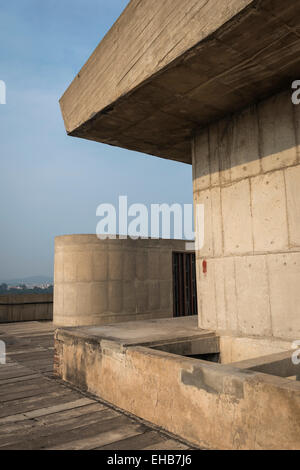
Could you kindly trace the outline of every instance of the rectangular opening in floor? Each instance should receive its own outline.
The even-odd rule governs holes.
[[[160,344],[152,345],[151,348],[152,349],[158,350],[177,355],[206,361],[210,362],[221,363],[220,345],[220,341],[218,336],[211,336],[205,338],[175,342],[171,342]]]
[[[219,336],[213,335],[204,338],[183,340],[175,342],[160,343],[151,345],[151,349],[153,349],[189,358],[222,364],[229,364],[238,369],[260,372],[266,374],[298,381],[300,380],[300,365],[293,364],[292,355],[292,351],[276,352],[272,354],[254,357],[256,352],[255,344],[253,344],[253,351],[248,349],[246,354],[244,348],[236,349],[236,355],[232,354],[231,360],[229,360],[228,351],[225,350],[225,344]],[[236,361],[240,355],[243,360]]]

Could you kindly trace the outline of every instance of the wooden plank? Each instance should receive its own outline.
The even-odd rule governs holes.
[[[35,419],[45,416],[52,415],[68,410],[73,410],[95,403],[95,401],[87,398],[81,398],[74,401],[69,401],[44,408],[40,408],[25,413],[21,413],[14,415],[9,415],[6,417],[0,418],[0,426],[6,424]]]
[[[19,363],[28,367],[32,364],[33,365],[39,364],[40,363],[42,365],[46,363],[49,363],[49,361],[53,360],[53,352],[47,352],[47,354],[40,358],[39,359],[36,355],[30,358],[24,358],[20,357],[18,360]]]
[[[49,450],[77,450],[75,451],[84,450],[91,450],[95,449],[100,445],[107,445],[111,443],[116,442],[125,438],[135,437],[141,434],[142,432],[137,424],[131,424],[126,426],[122,425],[115,429],[111,431],[104,432],[92,437],[88,437],[78,440],[66,443],[67,444],[61,444],[47,448]]]
[[[95,450],[101,450],[105,451],[110,450],[144,450],[148,446],[158,444],[166,441],[166,438],[162,436],[159,432],[150,430],[147,432],[114,442],[106,445],[105,444]]]
[[[96,426],[98,431],[104,426],[106,421],[110,421],[113,419],[119,419],[119,413],[113,410],[107,408],[98,412],[91,413],[64,420],[60,420],[52,424],[44,425],[41,421],[37,422],[33,422],[33,426],[21,429],[10,434],[6,433],[0,437],[0,449],[9,445],[13,445],[25,441],[36,441],[40,442],[42,438],[47,443],[53,436],[54,442],[58,443],[56,435],[63,433],[67,435],[71,432],[78,431]]]
[[[8,384],[2,384],[0,381],[0,396],[4,396],[6,394],[30,390],[39,387],[37,386],[42,386],[53,385],[54,381],[46,378],[38,374],[37,376],[30,380],[26,379],[21,382],[16,382]]]
[[[3,372],[7,371],[8,369],[12,367],[19,368],[23,367],[16,361],[9,360],[6,364],[2,364],[0,367],[0,375]]]
[[[42,361],[35,360],[37,361],[20,361],[20,363],[29,369],[34,370],[38,370],[43,369],[43,368],[48,366],[53,365],[53,359],[51,356],[51,358],[40,360]]]
[[[37,373],[34,374],[24,377],[19,377],[7,379],[2,380],[1,378],[0,381],[0,386],[16,383],[22,383],[27,381],[29,382],[41,376]]]
[[[24,438],[24,440],[10,444],[1,447],[2,450],[9,449],[13,450],[50,449],[64,450],[65,449],[72,449],[76,450],[83,449],[91,449],[99,446],[105,437],[103,434],[107,433],[110,437],[112,439],[116,440],[129,433],[134,434],[134,433],[139,434],[145,430],[144,426],[135,423],[125,416],[118,416],[118,417],[90,425],[80,427],[76,429],[72,429],[67,432],[59,432],[46,436],[39,437],[32,439]],[[90,440],[96,437],[96,441],[91,442]]]
[[[53,364],[50,365],[52,366],[44,367],[40,369],[41,373],[49,375],[47,374],[49,374],[53,372]]]
[[[20,362],[26,361],[30,362],[32,360],[39,360],[51,358],[53,356],[53,352],[52,351],[44,350],[39,349],[39,350],[26,351],[15,353],[16,352],[11,352],[7,353],[12,360],[16,359]]]
[[[40,347],[32,348],[27,348],[23,346],[18,347],[20,348],[15,349],[11,352],[7,352],[6,355],[6,356],[11,357],[16,356],[16,360],[18,360],[19,357],[24,355],[26,353],[34,353],[36,354],[40,352],[44,352],[45,351],[44,349]]]
[[[59,392],[54,392],[38,397],[24,398],[26,399],[12,401],[8,404],[0,405],[0,418],[15,414],[23,413],[36,410],[48,406],[58,405],[62,403],[70,402],[76,400],[80,398],[80,394],[69,390],[63,390]]]
[[[145,447],[144,450],[162,450],[166,451],[179,450],[187,450],[190,448],[189,447],[174,440],[169,439],[168,441],[167,439],[163,441],[162,442]]]
[[[51,357],[50,359],[38,361],[32,361],[28,362],[26,361],[22,362],[20,361],[22,364],[32,370],[38,370],[42,371],[43,369],[51,366],[52,368],[53,364],[53,360]]]
[[[84,416],[107,409],[105,406],[97,403],[94,404],[92,403],[64,411],[58,411],[52,414],[44,415],[30,419],[25,416],[27,415],[16,415],[17,421],[12,422],[0,423],[0,436],[6,436],[9,434],[15,434],[19,432],[21,434],[26,432],[26,429],[31,429],[38,426],[46,426],[51,425],[65,421],[69,419]]]
[[[33,374],[33,371],[29,369],[22,367],[19,368],[11,368],[13,369],[9,372],[3,373],[0,372],[0,381],[3,380],[18,378],[23,378],[27,376],[29,376]]]
[[[28,390],[22,390],[18,392],[12,393],[0,394],[0,404],[8,405],[12,402],[14,402],[17,400],[30,398],[35,397],[41,398],[45,395],[49,395],[49,392],[57,392],[59,395],[61,392],[61,386],[53,381],[53,384],[42,385],[32,388]]]
[[[34,335],[41,335],[41,336],[53,333],[56,330],[53,328],[46,328],[37,327],[23,328],[22,324],[19,328],[16,327],[16,323],[12,323],[9,328],[3,329],[0,324],[1,331],[0,329],[1,334],[13,336],[18,336],[25,335],[30,336],[31,332]]]
[[[49,414],[41,416],[35,419],[42,422],[44,426],[45,425],[53,424],[61,421],[69,419],[83,416],[87,414],[90,414],[98,412],[109,409],[108,407],[102,404],[95,402],[91,401],[91,404],[79,407],[80,408],[74,408],[56,413]]]

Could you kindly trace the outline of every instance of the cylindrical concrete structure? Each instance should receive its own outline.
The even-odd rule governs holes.
[[[96,235],[74,235],[57,237],[55,243],[54,323],[58,326],[77,326],[100,325],[126,321],[171,317],[173,313],[172,260],[172,253],[185,251],[186,242],[182,240],[117,239],[99,240]]]

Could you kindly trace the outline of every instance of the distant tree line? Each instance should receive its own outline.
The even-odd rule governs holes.
[[[6,284],[4,283],[0,285],[0,295],[21,294],[52,294],[53,292],[53,285],[49,285],[48,287],[42,288],[44,287],[35,286],[31,288],[23,284],[20,285],[15,287],[10,287]]]

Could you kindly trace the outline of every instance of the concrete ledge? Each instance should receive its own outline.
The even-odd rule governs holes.
[[[136,321],[96,327],[66,328],[56,330],[56,338],[60,340],[64,338],[78,338],[90,341],[100,346],[105,341],[109,341],[118,344],[124,348],[131,346],[141,346],[154,347],[172,342],[190,341],[205,337],[215,336],[213,332],[205,330],[198,329],[197,322],[197,316],[167,319],[156,319],[145,321]]]
[[[295,351],[291,350],[286,352],[274,354],[258,358],[247,360],[240,362],[232,364],[235,368],[251,370],[263,373],[280,377],[294,377],[298,380],[300,380],[300,365],[294,364],[291,358]]]
[[[201,341],[209,347],[214,333],[197,330],[193,325],[193,318],[189,328],[187,319],[180,325],[176,318],[173,330],[171,324],[172,320],[164,320],[164,326],[158,321],[151,325],[147,322],[138,322],[136,335],[131,328],[126,334],[126,324],[106,328],[57,330],[55,337],[55,371],[62,379],[94,394],[113,404],[163,428],[199,446],[221,449],[300,449],[300,383],[294,381],[228,365],[223,365],[173,354],[155,349],[155,328],[158,335],[157,341],[163,346],[163,342]],[[145,336],[152,327],[152,332],[148,340],[147,347],[139,345],[144,342],[143,327]]]

